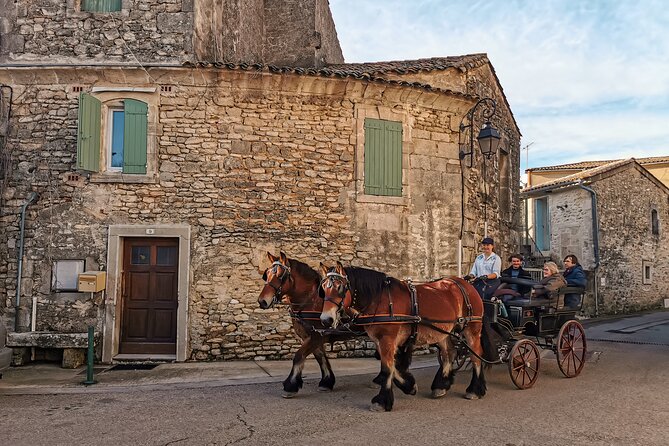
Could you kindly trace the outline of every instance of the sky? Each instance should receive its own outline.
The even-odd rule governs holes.
[[[522,134],[521,145],[521,169],[582,161],[654,156],[669,156],[669,4],[663,0],[338,0],[329,0],[346,63],[413,59],[486,53],[495,69]]]

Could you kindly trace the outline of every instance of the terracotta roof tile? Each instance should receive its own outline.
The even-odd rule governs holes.
[[[560,178],[535,186],[524,189],[520,192],[525,193],[532,192],[544,189],[551,188],[551,189],[562,186],[568,186],[609,171],[627,164],[637,161],[633,158],[629,158],[629,159],[615,160],[602,165]]]
[[[339,70],[359,74],[363,73],[376,74],[382,74],[391,73],[400,74],[415,73],[423,71],[432,71],[445,70],[451,68],[465,69],[478,67],[488,62],[487,54],[482,53],[480,54],[475,54],[459,56],[441,57],[422,59],[398,61],[392,61],[361,63],[349,63],[328,65],[327,68]]]
[[[394,85],[405,86],[454,95],[470,99],[477,99],[472,95],[448,89],[439,88],[425,83],[390,79],[377,76],[370,72],[351,67],[346,67],[346,64],[340,65],[335,65],[322,68],[280,67],[271,65],[256,63],[251,64],[243,63],[219,62],[198,62],[196,63],[188,62],[181,65],[185,67],[197,67],[247,71],[281,73],[327,77],[351,78],[373,82]],[[352,64],[355,65],[365,65],[363,64]]]
[[[590,169],[621,160],[602,160],[598,161],[588,161],[550,166],[545,166],[527,169],[526,171],[536,172],[545,171],[570,170],[583,169]],[[655,157],[634,158],[639,164],[644,165],[659,163],[669,163],[669,156],[659,156]]]

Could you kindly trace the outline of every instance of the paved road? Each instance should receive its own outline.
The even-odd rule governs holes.
[[[331,444],[335,445],[442,444],[566,445],[577,444],[600,445],[665,445],[669,443],[669,348],[662,346],[593,342],[590,349],[595,352],[579,378],[563,379],[554,360],[544,361],[539,379],[534,388],[524,391],[515,390],[504,366],[497,366],[488,374],[489,394],[481,401],[468,401],[461,398],[468,380],[468,374],[460,373],[451,394],[434,401],[427,397],[434,370],[416,370],[420,393],[415,396],[396,395],[396,409],[390,413],[376,413],[366,410],[375,391],[368,386],[373,375],[340,377],[334,393],[317,393],[314,379],[307,380],[305,388],[297,398],[287,401],[280,397],[280,387],[275,383],[224,387],[101,394],[0,396],[0,437],[2,445],[70,445],[74,444],[107,445],[274,445],[285,444],[298,445]]]
[[[418,396],[396,395],[395,410],[390,413],[375,413],[368,410],[370,400],[376,392],[369,384],[374,374],[340,377],[333,393],[317,393],[315,375],[308,375],[303,390],[296,399],[285,400],[280,397],[280,384],[274,382],[239,386],[206,386],[151,389],[142,387],[113,393],[41,395],[0,395],[0,445],[31,445],[302,445],[325,444],[335,445],[454,444],[491,445],[668,445],[669,441],[669,344],[669,312],[648,318],[598,322],[588,328],[588,338],[602,340],[589,343],[591,355],[580,377],[572,379],[563,378],[550,351],[544,358],[538,382],[531,390],[519,391],[512,385],[505,366],[495,366],[488,374],[488,395],[481,401],[467,401],[462,398],[470,373],[460,373],[452,390],[446,397],[435,401],[427,397],[435,369],[414,370],[419,387]]]

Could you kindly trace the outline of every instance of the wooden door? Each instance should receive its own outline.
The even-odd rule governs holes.
[[[119,354],[176,354],[176,328],[178,297],[178,239],[160,238],[128,238],[124,239],[123,258],[122,316]]]

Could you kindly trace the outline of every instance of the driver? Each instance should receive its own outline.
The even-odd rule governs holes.
[[[500,284],[501,258],[493,252],[494,248],[494,240],[489,237],[485,237],[480,244],[481,253],[476,258],[473,266],[469,274],[464,279],[469,280],[476,279],[473,285],[484,299],[490,299],[494,291]]]

